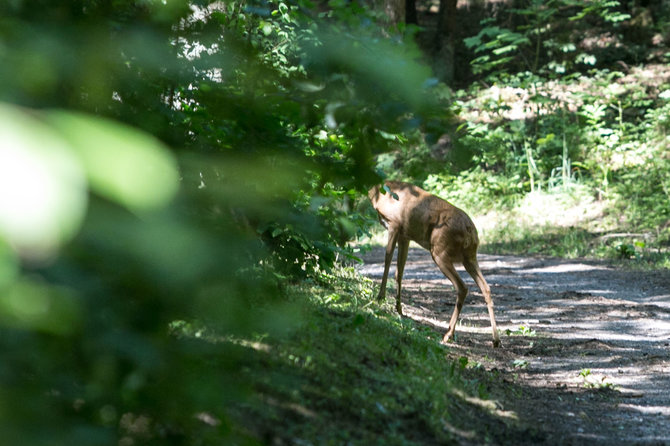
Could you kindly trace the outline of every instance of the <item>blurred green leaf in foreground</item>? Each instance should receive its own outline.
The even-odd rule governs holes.
[[[248,351],[230,340],[285,334],[300,321],[286,294],[287,282],[316,277],[348,253],[346,243],[367,221],[355,209],[358,193],[378,179],[372,155],[393,149],[405,132],[434,131],[449,116],[431,99],[433,83],[412,42],[387,39],[362,9],[333,4],[323,21],[308,2],[212,2],[108,0],[60,2],[17,0],[0,4],[0,353],[0,431],[6,444],[218,444],[239,434],[226,413],[230,402],[244,401],[247,389],[239,371],[252,366]]]

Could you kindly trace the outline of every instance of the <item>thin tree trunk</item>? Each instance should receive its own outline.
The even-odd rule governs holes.
[[[406,0],[405,5],[405,22],[408,24],[418,24],[418,20],[416,8],[416,0]]]
[[[434,43],[435,52],[434,69],[437,76],[448,84],[453,81],[455,72],[455,39],[457,24],[457,0],[440,0],[437,25]]]
[[[405,0],[371,0],[371,4],[376,11],[381,11],[385,13],[387,17],[386,24],[390,26],[394,26],[405,21],[405,17],[406,7]]]

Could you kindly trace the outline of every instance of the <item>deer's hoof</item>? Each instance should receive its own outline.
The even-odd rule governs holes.
[[[443,345],[447,345],[455,342],[454,337],[453,335],[445,335],[442,340],[441,343]]]
[[[498,339],[494,339],[493,342],[493,347],[496,348],[500,348],[502,345],[500,340]]]

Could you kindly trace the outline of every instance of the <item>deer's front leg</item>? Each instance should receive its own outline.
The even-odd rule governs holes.
[[[397,241],[398,235],[398,231],[389,226],[388,233],[388,239],[386,249],[384,270],[380,290],[378,295],[377,300],[381,302],[384,301],[386,293],[386,285],[391,262]]]
[[[405,265],[407,259],[409,243],[409,239],[401,236],[398,239],[398,252],[396,272],[396,284],[397,288],[396,301],[396,309],[398,313],[403,316],[401,299],[402,279]]]

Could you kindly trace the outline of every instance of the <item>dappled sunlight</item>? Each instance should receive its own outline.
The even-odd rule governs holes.
[[[506,226],[503,222],[510,222],[506,225],[532,228],[550,225],[554,227],[569,227],[579,225],[587,225],[602,216],[608,205],[606,200],[595,200],[588,189],[575,185],[573,190],[569,191],[558,190],[553,192],[537,191],[527,194],[513,210],[503,212],[495,210],[473,218],[477,226],[482,233],[482,240],[487,241],[487,234],[497,228]]]
[[[670,416],[670,407],[664,406],[641,406],[639,405],[623,403],[619,405],[620,408],[627,409],[640,413],[642,415],[659,415]]]
[[[466,108],[462,116],[470,122],[492,123],[503,119],[512,120],[535,119],[538,115],[538,110],[544,111],[536,106],[537,97],[546,98],[564,106],[572,113],[578,112],[585,103],[589,93],[604,89],[599,79],[586,76],[579,76],[569,83],[556,80],[550,80],[535,84],[530,88],[524,88],[504,85],[500,86],[495,84],[481,90],[478,96],[470,99],[474,103],[478,103],[479,107]],[[667,83],[670,78],[670,68],[665,64],[649,64],[644,66],[632,67],[625,75],[621,72],[621,79],[616,83],[609,83],[611,94],[623,94],[640,87],[656,89]],[[485,104],[492,103],[498,106],[489,111]]]
[[[10,0],[0,3],[0,304],[0,429],[3,445],[270,444],[557,444],[549,429],[562,420],[559,441],[608,440],[598,429],[604,417],[617,434],[670,444],[670,357],[670,299],[667,272],[630,272],[591,261],[480,255],[492,299],[474,259],[476,249],[579,257],[585,253],[628,261],[668,260],[670,88],[668,17],[655,2],[594,1],[430,0],[416,2],[111,0],[79,1]],[[379,248],[362,257],[375,259],[357,270],[342,264],[357,260],[351,242],[376,223],[363,192],[390,178],[422,183],[474,215],[479,233],[459,210],[435,216],[445,205],[430,206],[402,221],[401,251],[405,256],[407,235],[432,248],[442,270],[457,283],[460,301],[454,312],[455,290],[425,251],[411,247],[401,305],[394,300],[393,268],[384,303],[374,299],[372,284],[384,274]],[[463,259],[476,281],[451,265],[447,257]],[[460,273],[470,292],[458,319],[465,288],[455,275]]]
[[[521,274],[531,274],[554,273],[565,273],[583,271],[603,270],[607,270],[608,268],[600,266],[589,265],[581,263],[566,263],[564,264],[547,266],[545,267],[533,268],[521,271],[513,271],[514,273]]]
[[[503,349],[492,349],[490,343],[490,324],[481,293],[462,268],[457,268],[470,290],[456,328],[456,340],[445,348],[457,355],[466,355],[488,369],[503,371],[503,376],[518,376],[516,383],[536,398],[551,398],[553,417],[580,420],[579,413],[585,418],[607,415],[621,424],[640,417],[639,427],[660,422],[670,414],[670,378],[667,373],[670,368],[670,317],[669,300],[670,278],[665,273],[617,269],[602,262],[533,257],[479,255],[480,265],[491,288]],[[414,247],[410,251],[403,282],[403,308],[407,317],[442,334],[447,330],[455,299],[454,287],[439,271],[426,252]],[[379,266],[383,261],[382,249],[368,255],[360,272],[377,279],[382,275]],[[584,428],[578,438],[603,441],[608,437],[595,432],[587,435],[588,429]],[[609,395],[622,401],[615,408],[597,409],[608,402]],[[670,440],[670,430],[656,429],[656,439]],[[502,405],[508,410],[510,401],[501,400]],[[395,294],[389,290],[389,302]],[[522,406],[517,408],[522,417]]]

